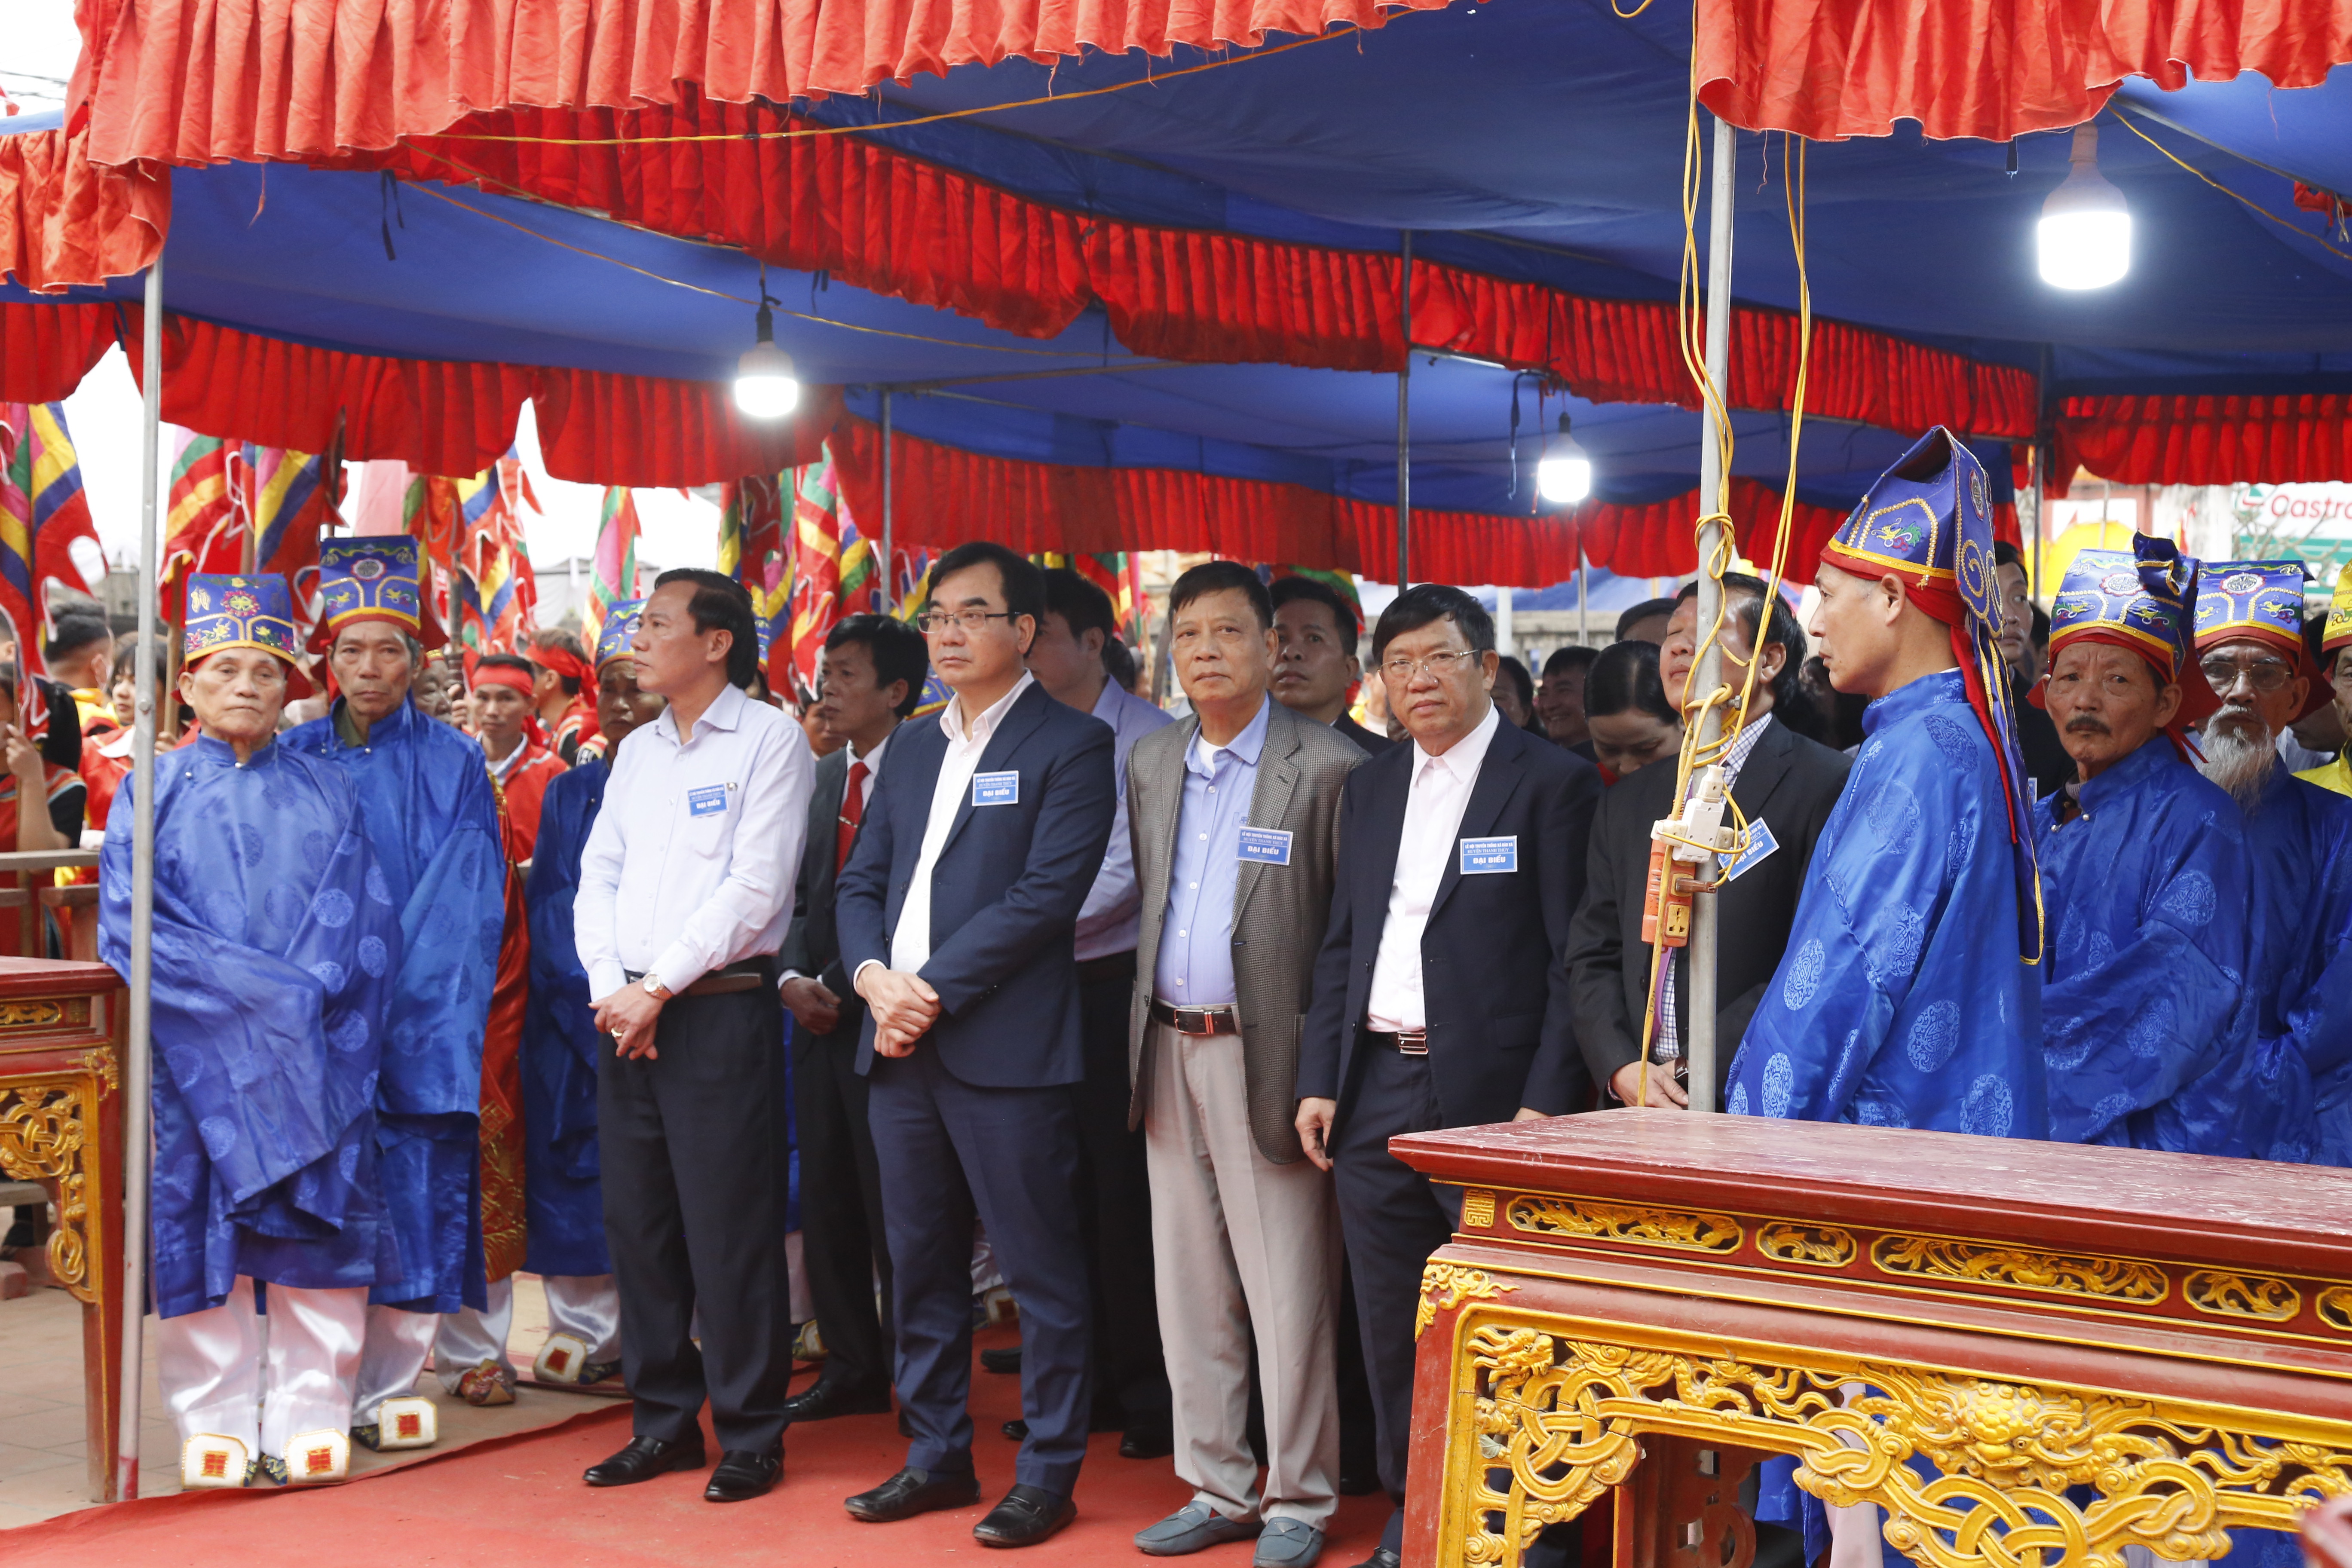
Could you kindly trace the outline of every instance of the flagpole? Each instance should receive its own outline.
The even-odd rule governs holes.
[[[895,613],[894,508],[892,463],[893,452],[893,392],[887,387],[881,392],[882,496],[882,547],[881,577],[877,598],[884,614]]]
[[[135,808],[131,899],[131,961],[122,1070],[123,1221],[122,1322],[115,1492],[120,1500],[138,1498],[151,1167],[151,1054],[157,693],[155,687],[159,558],[159,504],[163,259],[159,250],[147,272],[142,319],[142,507],[132,776]]]

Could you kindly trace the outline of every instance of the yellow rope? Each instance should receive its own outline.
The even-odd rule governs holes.
[[[2210,186],[2241,203],[2262,216],[2343,258],[2352,261],[2352,253],[2304,228],[2297,223],[2273,211],[2208,175],[2187,163],[2139,128],[2129,115],[2119,112],[2116,119],[2127,129],[2179,167]]]

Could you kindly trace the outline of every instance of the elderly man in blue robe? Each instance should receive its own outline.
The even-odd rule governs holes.
[[[632,647],[643,600],[614,605],[605,613],[595,650],[597,742],[582,747],[578,763],[547,786],[526,893],[530,928],[530,995],[522,1046],[528,1269],[542,1277],[551,1332],[532,1369],[541,1383],[589,1384],[617,1374],[620,1362],[619,1300],[603,1224],[596,1087],[597,1032],[586,972],[578,958],[572,911],[584,846],[599,812],[616,749],[630,731],[659,716],[664,699],[637,688]]]
[[[432,1402],[411,1395],[446,1313],[496,1307],[486,1288],[480,1197],[478,1127],[484,1042],[504,915],[505,862],[497,799],[479,746],[459,731],[425,717],[411,700],[411,684],[425,646],[446,640],[424,611],[418,544],[408,538],[366,537],[321,542],[322,640],[341,695],[328,715],[289,731],[283,744],[344,774],[356,788],[403,934],[403,964],[391,981],[383,1073],[376,1088],[377,1131],[386,1205],[399,1246],[400,1267],[373,1288],[352,1432],[371,1448],[426,1447],[438,1436]]]
[[[192,1489],[342,1479],[368,1289],[397,1267],[391,1234],[383,1220],[373,1090],[382,1057],[388,982],[399,961],[401,931],[352,781],[274,740],[287,697],[306,694],[286,584],[274,577],[195,575],[189,580],[181,693],[202,726],[193,744],[158,756],[154,773],[152,1281],[158,1381],[183,1442],[182,1483]],[[134,784],[125,779],[101,853],[100,955],[120,971],[130,967]]]
[[[2078,773],[2075,780],[2035,807],[2051,945],[2044,969],[2043,1036],[2053,1139],[2195,1152],[2227,1152],[2231,1121],[2206,1093],[2180,1093],[2211,1071],[2231,1072],[2244,1042],[2234,1030],[2250,951],[2247,854],[2242,818],[2225,793],[2191,767],[2184,729],[2207,718],[2216,704],[2200,671],[2189,668],[2199,567],[2166,540],[2139,536],[2131,553],[2085,550],[2071,564],[2053,605],[2048,677],[2032,699],[2046,708]]]
[[[2029,799],[1994,636],[1998,618],[1988,486],[1975,457],[1938,426],[1880,479],[1824,549],[1816,580],[1822,602],[1810,630],[1837,690],[1869,694],[1864,742],[1808,869],[1785,955],[1733,1062],[1727,1108],[1732,1112],[2035,1138],[2047,1133],[2040,1016],[2041,921]]]

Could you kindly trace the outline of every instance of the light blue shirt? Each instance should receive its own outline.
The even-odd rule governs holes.
[[[1185,752],[1185,777],[1171,874],[1169,905],[1157,956],[1154,984],[1159,999],[1181,1006],[1213,1006],[1236,1001],[1230,933],[1240,853],[1240,830],[1246,826],[1270,717],[1270,696],[1244,729],[1228,745],[1213,746],[1199,733]]]
[[[1128,762],[1133,745],[1140,737],[1174,721],[1173,716],[1107,679],[1091,714],[1112,727],[1114,732],[1116,806],[1113,830],[1101,868],[1076,921],[1075,957],[1081,962],[1137,950],[1139,933],[1139,889],[1134,868],[1128,819]]]

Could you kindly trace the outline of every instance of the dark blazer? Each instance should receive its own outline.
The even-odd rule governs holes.
[[[1430,1063],[1444,1127],[1508,1121],[1523,1106],[1551,1114],[1583,1109],[1590,1097],[1559,955],[1583,888],[1587,834],[1602,788],[1597,770],[1560,748],[1507,723],[1498,723],[1461,822],[1458,837],[1517,837],[1518,871],[1462,877],[1454,850],[1441,880],[1423,941]],[[1339,1100],[1341,1118],[1348,1114],[1346,1088],[1389,905],[1417,746],[1399,742],[1353,772],[1341,797],[1339,866],[1301,1049],[1298,1096]]]
[[[1780,847],[1715,895],[1718,899],[1717,1068],[1719,1097],[1738,1046],[1782,957],[1811,853],[1849,773],[1850,759],[1774,721],[1759,736],[1729,793],[1749,822],[1768,824]],[[1635,771],[1607,789],[1592,823],[1584,899],[1571,927],[1567,956],[1579,1042],[1592,1079],[1605,1089],[1611,1075],[1639,1059],[1642,1021],[1648,999],[1651,950],[1640,937],[1654,823],[1672,814],[1676,768],[1669,758]],[[1677,986],[1676,1018],[1684,1039],[1689,1037],[1686,989]]]
[[[1396,744],[1384,734],[1376,733],[1354,720],[1350,714],[1344,713],[1330,726],[1335,731],[1353,742],[1368,755],[1375,755],[1390,749]]]
[[[1014,804],[975,807],[965,791],[931,877],[931,956],[919,973],[940,998],[941,1019],[922,1042],[958,1079],[980,1087],[1041,1087],[1077,1083],[1084,1077],[1073,935],[1076,919],[1103,859],[1116,814],[1112,730],[1100,721],[1055,701],[1034,684],[1013,703],[983,751],[976,773],[1018,773],[1018,799]],[[868,960],[889,963],[890,939],[911,884],[948,742],[938,720],[925,717],[896,731],[835,901],[843,969],[851,977]],[[861,1037],[858,1071],[869,1071],[874,1052],[870,1016]]]
[[[846,788],[849,754],[845,747],[817,760],[795,889],[793,913],[777,959],[779,971],[793,971],[814,979],[841,1000],[840,1019],[833,1035],[857,1037],[866,1011],[862,998],[856,994],[842,963],[835,909],[837,824]],[[885,746],[884,760],[893,759],[892,748]],[[795,1023],[795,1036],[806,1033]]]

